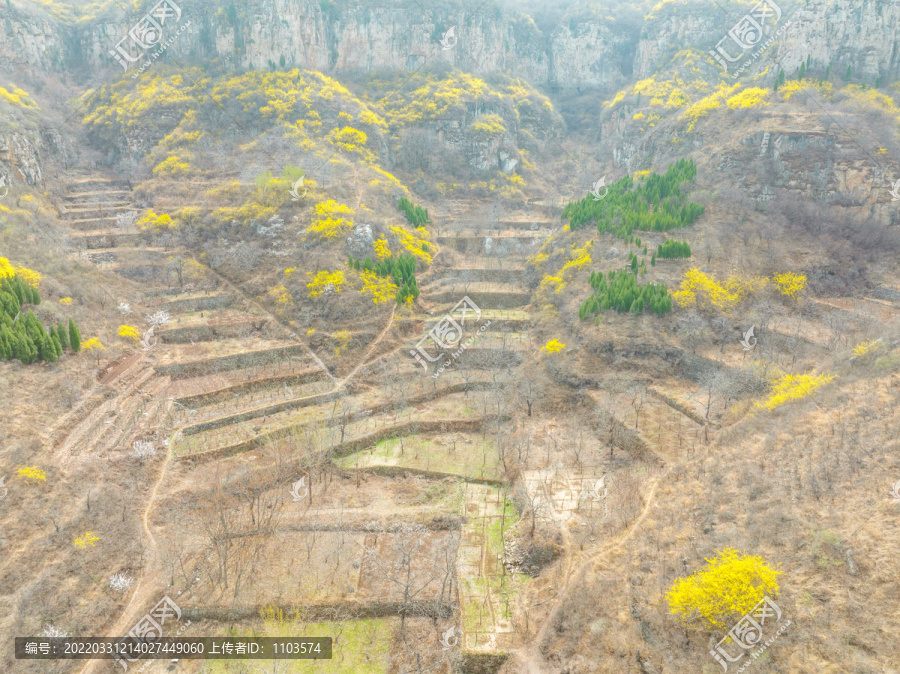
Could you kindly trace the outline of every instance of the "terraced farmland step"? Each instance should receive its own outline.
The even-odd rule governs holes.
[[[114,217],[119,213],[134,210],[126,201],[124,204],[114,206],[110,205],[97,206],[65,208],[59,215],[60,219],[67,221],[76,220],[81,220],[91,218],[101,218]]]
[[[307,356],[306,346],[299,344],[289,345],[255,350],[246,350],[232,354],[199,359],[186,362],[175,362],[162,364],[157,366],[157,372],[178,379],[231,370],[266,362],[275,362],[295,356]],[[224,345],[217,343],[217,347],[221,349]]]
[[[129,204],[132,202],[132,192],[128,190],[113,190],[111,191],[86,191],[82,192],[65,194],[62,198],[68,204],[94,204],[110,202],[119,202]]]
[[[118,191],[131,191],[130,181],[111,178],[97,178],[93,177],[74,181],[66,187],[66,194],[77,194],[87,192]]]
[[[242,319],[235,319],[228,322],[210,323],[191,325],[158,331],[156,335],[165,343],[191,343],[216,340],[223,338],[245,337],[255,332],[260,332],[272,319],[268,316],[248,316]]]
[[[91,218],[72,220],[67,221],[67,225],[73,229],[80,231],[109,230],[116,228],[117,219],[114,217],[101,217],[99,218]]]
[[[532,301],[530,293],[519,290],[484,290],[474,289],[470,286],[464,293],[478,306],[483,309],[509,309],[526,306]],[[460,300],[461,294],[458,290],[443,290],[430,295],[423,290],[423,295],[427,300],[432,302],[448,304]]]
[[[406,421],[398,421],[396,402],[360,397],[350,400],[348,404],[357,406],[355,410],[337,415],[333,404],[306,406],[300,414],[296,409],[259,418],[256,425],[248,424],[222,426],[184,435],[179,439],[176,449],[188,452],[184,459],[193,459],[199,456],[217,458],[251,450],[268,442],[300,433],[306,429],[318,434],[333,428],[332,449],[339,447],[348,454],[370,446],[351,439],[357,431],[360,437],[369,437],[370,427],[378,428],[377,417],[384,415],[382,430],[395,431],[408,423],[433,422],[436,426],[415,427],[408,432],[435,432],[439,429],[466,431],[480,431],[482,418],[459,418],[434,420],[430,417],[471,412],[468,408],[472,403],[464,391],[484,390],[491,385],[478,382],[474,384],[456,384],[427,392],[409,399],[403,413]],[[317,437],[316,446],[325,446],[324,439]],[[378,439],[392,436],[379,434]]]
[[[524,273],[524,268],[499,269],[480,267],[454,267],[441,269],[436,272],[437,278],[428,286],[435,285],[440,286],[454,283],[481,282],[508,283],[518,283]]]
[[[228,293],[224,293],[198,294],[187,297],[172,299],[165,302],[163,308],[171,313],[186,313],[202,311],[209,311],[227,308],[233,304],[235,299],[233,295]]]
[[[329,379],[322,369],[315,367],[310,367],[301,371],[275,375],[248,376],[246,379],[198,393],[176,397],[175,401],[189,409],[231,400],[235,395],[239,396],[254,391],[259,391],[304,385],[315,382],[325,381]],[[181,380],[180,390],[195,390],[192,380]],[[212,381],[212,377],[205,377],[199,379],[206,380]],[[234,372],[235,379],[239,376],[241,372]],[[202,386],[204,382],[196,382]]]
[[[535,239],[543,239],[548,236],[548,232],[527,232],[512,230],[484,230],[480,231],[472,230],[461,230],[457,232],[449,232],[442,234],[437,237],[437,242],[441,244],[452,244],[455,240],[472,239],[482,241],[488,237],[494,240],[515,239],[522,239],[529,242]]]

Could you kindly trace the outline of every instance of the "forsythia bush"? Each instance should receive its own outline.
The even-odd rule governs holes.
[[[317,219],[306,230],[308,234],[314,234],[326,239],[332,239],[340,236],[353,225],[352,221],[342,216],[353,214],[352,208],[343,204],[340,204],[333,200],[329,200],[315,205],[314,210]]]
[[[157,215],[151,208],[144,217],[137,221],[137,225],[142,229],[151,229],[157,232],[159,232],[164,229],[169,229],[174,225],[170,215],[166,214]]]
[[[93,546],[100,538],[92,531],[87,531],[82,536],[75,539],[73,543],[76,548],[83,549],[89,546]]]
[[[91,338],[83,342],[81,346],[83,350],[89,351],[94,350],[106,350],[106,348],[98,338]]]
[[[272,297],[277,305],[276,312],[282,315],[293,306],[293,299],[287,288],[282,284],[277,284],[268,290],[268,294]]]
[[[373,304],[377,305],[395,299],[400,288],[393,280],[392,277],[381,277],[373,271],[368,271],[364,270],[360,272],[360,279],[362,283],[361,292],[370,293],[372,297]]]
[[[866,340],[855,347],[852,352],[854,358],[859,358],[876,350],[882,346],[881,340]]]
[[[751,609],[766,595],[775,595],[780,589],[776,578],[782,573],[773,569],[759,556],[743,555],[731,548],[725,548],[715,557],[707,560],[706,567],[686,578],[679,578],[665,596],[671,612],[685,627],[697,629],[730,629],[737,620]]]
[[[383,260],[392,256],[392,253],[388,245],[387,241],[383,238],[374,241],[374,249],[376,256],[378,260]]]
[[[330,283],[335,292],[339,292],[345,281],[344,271],[337,270],[333,272],[319,271],[313,277],[311,273],[308,273],[313,279],[306,285],[309,290],[308,297],[314,298],[322,294]]]
[[[136,327],[127,325],[121,325],[118,330],[118,335],[122,337],[131,338],[129,339],[139,340],[141,336],[140,331]]]
[[[566,347],[566,344],[562,343],[557,339],[553,339],[548,341],[546,345],[542,347],[541,351],[547,353],[554,353],[558,352],[562,350]]]
[[[750,87],[726,100],[728,107],[732,109],[745,109],[757,107],[768,104],[765,100],[769,93],[769,89]]]
[[[802,275],[797,275],[787,271],[786,273],[774,275],[772,280],[774,281],[780,293],[785,296],[792,298],[797,298],[806,286],[806,276]]]
[[[17,470],[17,475],[27,481],[34,482],[46,482],[46,475],[43,469],[32,466],[22,466]]]
[[[330,335],[339,343],[335,348],[334,353],[335,357],[340,357],[346,349],[352,337],[352,333],[347,330],[341,330]]]
[[[681,306],[689,306],[695,304],[700,297],[705,297],[716,309],[727,310],[732,308],[743,298],[744,294],[735,280],[730,279],[723,285],[718,284],[713,278],[695,268],[685,272],[680,288],[672,293],[673,300]]]
[[[770,397],[762,403],[757,403],[757,407],[765,407],[769,409],[773,409],[791,400],[805,398],[812,394],[816,389],[834,379],[834,376],[824,375],[792,375],[788,374],[782,376],[775,381]]]

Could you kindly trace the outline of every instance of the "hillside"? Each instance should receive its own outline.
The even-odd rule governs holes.
[[[0,13],[0,352],[0,628],[2,637],[123,636],[167,599],[179,608],[160,628],[166,637],[331,636],[331,659],[26,660],[4,646],[0,661],[13,671],[186,671],[530,673],[780,671],[803,672],[900,672],[892,641],[898,570],[900,371],[900,76],[898,7],[867,0],[735,2],[488,3],[483,5],[281,0],[192,4],[8,0]]]

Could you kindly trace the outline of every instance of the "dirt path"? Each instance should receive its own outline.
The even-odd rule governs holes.
[[[291,327],[283,322],[255,300],[249,297],[229,280],[211,268],[206,267],[210,273],[216,276],[221,282],[225,286],[231,290],[249,304],[256,308],[265,315],[270,317],[273,321],[287,330],[291,330],[291,334],[294,334]],[[307,353],[327,375],[331,380],[337,382],[337,380],[326,365],[305,342],[296,337],[296,341],[303,345]]]
[[[164,479],[172,457],[172,451],[167,451],[157,479],[152,488],[147,501],[147,505],[142,515],[142,528],[149,542],[147,548],[146,571],[138,577],[134,591],[119,618],[106,633],[114,637],[124,636],[134,625],[138,617],[137,612],[152,601],[162,599],[154,594],[156,588],[162,587],[164,581],[158,573],[153,573],[157,564],[158,550],[157,542],[150,526],[150,516],[155,503],[157,492]],[[81,674],[90,674],[106,660],[87,660],[80,670]]]
[[[386,326],[370,345],[360,362],[348,375],[341,380],[335,388],[335,390],[346,385],[347,382],[357,374],[357,372],[367,364],[368,358],[393,325],[396,313],[396,305],[394,305],[389,319]]]
[[[550,612],[538,630],[534,639],[519,651],[518,655],[529,674],[541,674],[552,671],[540,648],[557,616],[571,589],[577,590],[587,571],[605,556],[618,549],[633,536],[653,506],[656,488],[668,473],[668,468],[665,472],[652,481],[644,509],[628,528],[599,550],[591,554],[572,571],[572,566],[577,564],[577,557],[573,557],[568,565],[565,583],[561,588]]]

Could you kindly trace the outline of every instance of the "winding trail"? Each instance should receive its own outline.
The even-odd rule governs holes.
[[[569,561],[565,582],[548,615],[539,628],[534,638],[524,647],[517,652],[528,674],[544,674],[551,671],[550,666],[543,654],[541,646],[567,598],[571,588],[578,589],[587,571],[605,556],[618,549],[634,535],[654,504],[655,492],[659,484],[671,469],[668,469],[652,481],[644,509],[627,530],[622,532],[601,549],[589,554],[587,558],[579,564],[576,556]],[[578,564],[577,568],[571,570],[574,564]]]

